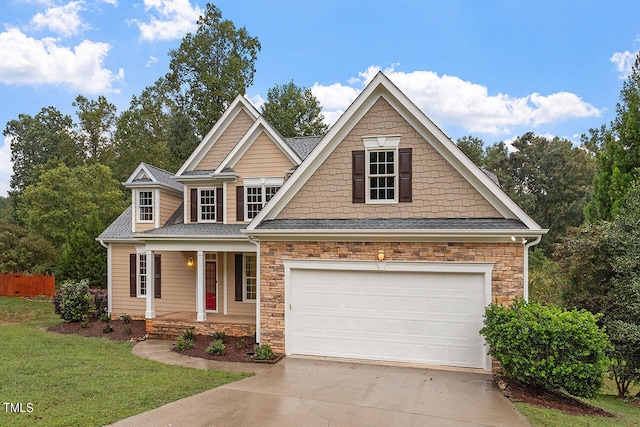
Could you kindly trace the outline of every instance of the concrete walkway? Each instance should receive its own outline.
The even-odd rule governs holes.
[[[251,370],[258,375],[186,398],[117,422],[117,427],[134,426],[348,426],[507,426],[514,427],[530,425],[508,400],[494,387],[488,374],[479,371],[430,369],[289,357],[274,365],[239,364],[243,366],[213,365],[206,361],[199,362],[186,358],[182,363],[172,355],[162,354],[168,348],[165,343],[150,342],[137,344],[133,353],[169,363],[202,368]]]

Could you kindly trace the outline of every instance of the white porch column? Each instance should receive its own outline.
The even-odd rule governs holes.
[[[200,249],[197,253],[197,269],[196,294],[197,316],[197,321],[206,321],[205,291],[205,267],[206,263],[205,258],[205,253]]]
[[[154,262],[154,256],[153,251],[148,250],[145,252],[146,262],[146,307],[145,318],[151,319],[155,317],[155,310],[154,301],[155,297]]]

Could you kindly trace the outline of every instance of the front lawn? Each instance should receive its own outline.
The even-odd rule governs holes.
[[[96,426],[108,424],[162,405],[245,377],[249,374],[206,371],[167,365],[137,357],[131,353],[132,343],[50,333],[40,329],[60,322],[51,303],[30,301],[19,298],[0,297],[0,382],[0,426],[46,425],[57,426]]]

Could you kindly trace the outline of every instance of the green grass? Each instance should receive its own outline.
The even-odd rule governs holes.
[[[592,417],[568,415],[560,411],[537,407],[522,403],[516,403],[515,406],[527,419],[534,427],[543,426],[582,427],[622,427],[635,426],[640,427],[640,407],[635,406],[616,396],[617,393],[614,382],[610,380],[606,380],[604,390],[593,399],[584,401],[590,404],[601,408],[615,415],[617,418]],[[632,394],[637,393],[640,387],[632,388]]]
[[[199,370],[167,365],[137,357],[131,353],[132,343],[49,333],[38,327],[60,323],[59,318],[54,314],[51,303],[28,301],[18,298],[0,297],[0,414],[0,426],[13,426],[43,425],[52,426],[95,426],[108,424],[182,398],[249,376],[244,374]],[[18,413],[6,411],[4,403],[22,403],[24,411],[31,402],[32,412]]]

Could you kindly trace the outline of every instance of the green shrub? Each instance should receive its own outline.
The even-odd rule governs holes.
[[[84,279],[78,282],[70,281],[65,281],[60,288],[60,301],[59,303],[60,313],[63,319],[68,322],[77,322],[81,321],[86,324],[95,312],[95,308],[94,297],[89,292],[88,280]]]
[[[556,306],[545,306],[518,300],[509,307],[493,304],[486,308],[484,326],[480,332],[485,338],[490,347],[489,352],[501,365],[501,370],[504,375],[524,383],[550,390],[558,390],[563,389],[570,394],[581,397],[593,397],[603,384],[603,376],[606,366],[606,353],[611,346],[603,329],[599,328],[596,323],[597,317],[585,310],[563,310]]]
[[[210,354],[222,355],[224,353],[225,347],[224,343],[220,340],[215,340],[207,347],[206,352]]]
[[[186,329],[185,332],[182,337],[183,337],[184,340],[194,341],[196,339],[196,335],[193,329]]]
[[[275,358],[275,355],[272,350],[270,346],[266,344],[262,345],[256,344],[254,348],[255,350],[255,358],[259,360],[271,360]]]
[[[214,332],[212,335],[215,340],[219,340],[223,342],[227,341],[226,340],[226,333],[222,331],[218,332]]]
[[[109,322],[110,320],[110,315],[107,313],[103,313],[99,315],[99,320],[102,322]]]
[[[245,348],[249,345],[249,341],[245,338],[241,338],[240,340],[236,341],[235,346],[237,349],[241,349]]]
[[[127,314],[124,314],[120,316],[120,320],[125,324],[130,324],[132,320],[131,316]]]
[[[113,332],[113,327],[110,323],[106,323],[106,324],[103,329],[103,333],[109,333]]]
[[[193,340],[185,339],[184,336],[180,337],[176,340],[176,348],[179,350],[184,350],[191,349],[195,347]]]

